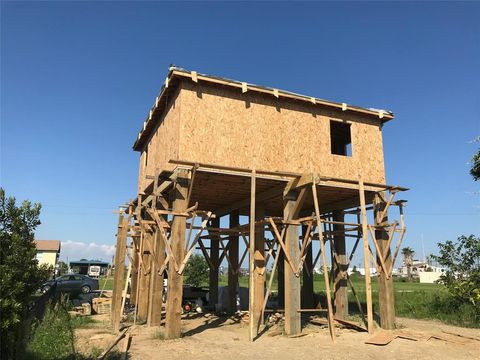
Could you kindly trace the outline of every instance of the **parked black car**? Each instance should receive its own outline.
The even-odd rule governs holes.
[[[80,293],[87,294],[94,290],[98,290],[99,288],[98,280],[89,277],[84,275],[76,274],[67,274],[59,277],[53,280],[47,281],[42,287],[42,291],[45,292],[49,291],[53,287],[55,287],[55,290],[64,293]]]

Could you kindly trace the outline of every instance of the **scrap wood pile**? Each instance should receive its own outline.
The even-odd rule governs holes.
[[[108,291],[102,290],[97,297],[91,297],[90,299],[86,299],[74,300],[74,305],[76,301],[80,306],[74,306],[73,311],[70,313],[73,315],[82,315],[103,314],[107,314],[111,312],[112,296],[112,292]],[[91,292],[93,296],[97,295],[96,292]]]
[[[405,339],[415,341],[423,341],[425,342],[434,339],[463,345],[478,342],[480,343],[480,338],[458,334],[445,331],[441,333],[435,333],[415,331],[403,329],[389,331],[383,330],[364,342],[367,344],[382,346],[388,345],[392,341],[397,338]]]

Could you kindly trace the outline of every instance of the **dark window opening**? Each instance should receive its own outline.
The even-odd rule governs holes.
[[[145,157],[144,166],[147,167],[148,163],[148,147],[146,147],[145,152]]]
[[[339,155],[348,156],[352,156],[351,135],[350,128],[350,124],[330,120],[330,125],[331,151],[332,154]]]

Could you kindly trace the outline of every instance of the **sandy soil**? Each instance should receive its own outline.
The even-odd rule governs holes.
[[[366,333],[362,333],[347,329],[338,329],[335,344],[331,342],[327,328],[313,325],[306,326],[303,330],[305,336],[293,338],[284,335],[270,336],[279,332],[279,328],[274,326],[253,343],[248,341],[248,325],[238,319],[220,318],[209,314],[182,321],[184,337],[176,340],[163,340],[158,338],[158,329],[141,326],[136,326],[131,329],[132,339],[129,351],[129,359],[185,359],[206,360],[219,359],[236,360],[258,358],[264,360],[303,359],[401,359],[480,359],[480,341],[460,339],[461,343],[434,339],[415,341],[397,338],[385,346],[368,345],[363,342],[372,337]],[[417,333],[446,335],[442,331],[451,332],[480,339],[480,330],[462,328],[446,325],[436,321],[418,320],[399,318],[397,322],[402,330]],[[107,322],[103,319],[94,328],[77,330],[77,349],[84,353],[89,353],[89,347],[105,348],[115,336],[108,330]],[[452,336],[452,341],[457,337]]]

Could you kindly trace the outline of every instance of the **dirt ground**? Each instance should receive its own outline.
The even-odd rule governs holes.
[[[411,359],[480,359],[480,342],[445,334],[446,331],[480,339],[480,330],[463,328],[446,325],[436,321],[397,318],[398,327],[403,331],[418,334],[437,334],[450,339],[449,341],[434,339],[416,341],[398,338],[384,346],[364,344],[366,340],[372,338],[369,334],[342,328],[337,328],[336,342],[332,343],[327,328],[309,324],[303,330],[304,336],[293,338],[283,335],[271,336],[279,332],[275,325],[252,344],[248,339],[248,324],[233,318],[220,318],[209,314],[182,321],[184,337],[176,340],[162,340],[161,335],[162,329],[136,325],[130,329],[132,337],[128,354],[130,359],[160,359],[168,357],[169,360],[182,359],[208,360],[215,359],[240,360],[253,358],[279,360],[296,358],[304,360],[309,359]],[[86,329],[78,329],[76,333],[78,350],[86,354],[91,354],[92,348],[103,349],[116,337],[109,330],[109,322],[107,316],[101,315],[94,326]],[[378,329],[376,334],[382,330]]]

